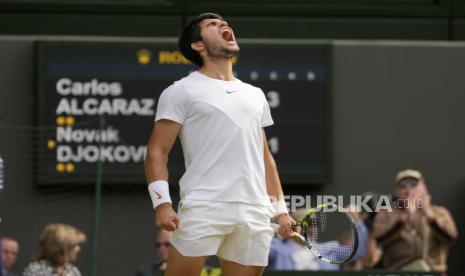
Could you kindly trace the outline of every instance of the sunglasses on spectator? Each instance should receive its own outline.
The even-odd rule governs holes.
[[[398,186],[404,188],[409,187],[413,188],[417,186],[419,181],[416,179],[403,179],[405,180],[401,180],[398,184]]]
[[[158,242],[154,244],[156,245],[155,246],[158,248],[163,247],[161,246],[170,247],[171,243],[169,242],[161,242],[163,243]]]

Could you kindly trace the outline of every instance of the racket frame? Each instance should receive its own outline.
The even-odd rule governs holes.
[[[326,262],[333,264],[341,264],[347,262],[353,258],[356,253],[358,249],[359,241],[359,235],[357,225],[352,215],[347,211],[343,209],[336,205],[320,204],[314,208],[310,209],[304,217],[303,219],[292,225],[293,229],[298,226],[302,227],[305,231],[308,227],[308,221],[314,214],[318,212],[322,209],[330,206],[336,208],[336,212],[340,212],[345,214],[351,223],[352,228],[354,235],[354,245],[351,253],[348,257],[343,260],[331,260],[327,258],[322,255],[316,250],[311,242],[307,237],[306,232],[304,232],[304,235],[299,235],[300,237],[297,236],[297,240],[299,240],[305,244],[310,250],[314,254],[320,259]],[[303,241],[301,237],[306,238]]]

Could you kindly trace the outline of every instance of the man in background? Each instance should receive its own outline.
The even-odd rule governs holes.
[[[294,250],[299,248],[299,244],[291,239],[286,239],[275,235],[272,240],[270,248],[268,264],[267,269],[270,270],[297,270],[294,258],[296,253],[301,251]],[[307,247],[302,245],[306,251],[310,252]]]
[[[13,267],[16,261],[17,257],[19,253],[19,245],[18,241],[11,237],[2,237],[1,242],[1,259],[2,263],[1,268],[2,270],[0,275],[3,276],[16,276],[17,274],[10,270],[13,268]]]
[[[157,234],[155,238],[155,243],[154,243],[159,261],[147,266],[143,266],[138,269],[137,276],[148,276],[163,275],[166,268],[166,262],[168,258],[168,252],[171,245],[170,238],[171,240],[172,233],[162,229],[160,229]]]
[[[156,254],[159,260],[159,261],[146,266],[141,266],[138,270],[136,276],[163,276],[166,269],[169,249],[171,245],[170,241],[173,233],[162,229],[161,228],[155,237],[154,245],[156,250]],[[216,272],[218,274],[219,269],[209,267],[205,265],[202,270],[200,275],[209,275],[213,272]]]
[[[431,204],[431,197],[427,190],[423,176],[418,170],[404,170],[397,173],[395,193],[396,205],[392,212],[382,211],[376,216],[373,227],[373,234],[376,239],[383,247],[382,264],[384,268],[414,271],[440,271],[445,275],[447,268],[447,257],[450,245],[459,236],[453,219],[446,208]]]

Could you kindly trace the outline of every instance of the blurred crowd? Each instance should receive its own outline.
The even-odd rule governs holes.
[[[447,259],[449,248],[458,235],[454,220],[446,208],[431,203],[431,196],[428,191],[425,181],[421,173],[415,170],[405,170],[398,173],[395,179],[392,202],[392,210],[383,209],[378,212],[367,212],[359,211],[353,206],[347,206],[357,225],[359,236],[359,246],[355,255],[350,262],[340,265],[330,264],[318,259],[302,244],[293,240],[286,240],[277,236],[273,238],[269,260],[268,270],[346,270],[382,269],[409,271],[437,271],[446,276],[447,270]],[[378,201],[376,196],[372,196],[369,204],[372,210]],[[292,214],[296,220],[302,219],[303,215],[297,211]]]
[[[268,270],[339,270],[344,271],[374,269],[383,269],[407,271],[438,271],[446,276],[448,250],[458,235],[454,221],[448,210],[444,207],[433,204],[424,179],[421,173],[415,170],[403,170],[397,174],[393,191],[392,210],[383,209],[378,212],[365,212],[350,205],[346,207],[357,225],[359,237],[359,246],[353,258],[348,262],[341,265],[331,264],[320,260],[303,244],[292,239],[284,239],[278,236],[273,237],[270,250]],[[15,262],[20,250],[19,242],[13,237],[2,237],[1,242],[2,261],[0,265],[0,276],[81,276],[80,270],[72,264],[77,259],[81,245],[86,239],[85,234],[71,225],[61,224],[49,224],[44,228],[31,262],[20,273],[15,268]],[[157,262],[139,268],[136,272],[137,276],[163,275],[170,246],[171,233],[160,229],[156,235],[154,243]],[[291,214],[297,222],[305,215],[306,209],[301,209]],[[373,210],[378,201],[376,194],[371,194],[371,199],[368,203]],[[210,271],[217,268],[205,267],[204,271]]]
[[[381,269],[387,269],[393,271],[439,271],[445,276],[447,272],[447,259],[449,248],[458,235],[454,220],[446,208],[431,203],[431,197],[428,191],[425,180],[420,172],[415,170],[405,170],[398,173],[395,180],[391,205],[393,209],[389,211],[383,208],[380,212],[367,212],[350,205],[346,206],[357,226],[359,238],[359,246],[353,258],[348,262],[341,265],[331,264],[320,260],[303,244],[292,239],[283,239],[277,235],[273,238],[270,250],[268,270],[332,270],[347,271]],[[163,275],[169,250],[171,233],[161,230],[155,238],[155,244],[158,261],[150,265],[140,267],[136,276],[144,276]],[[306,214],[307,209],[299,209],[291,214],[296,221],[300,220]],[[367,193],[371,198],[368,204],[373,211],[378,202],[378,196],[373,193]],[[204,271],[209,271],[213,268],[205,267]]]
[[[14,276],[18,275],[29,276],[81,276],[79,269],[71,263],[77,260],[80,250],[80,245],[87,240],[84,233],[73,226],[59,223],[54,223],[46,226],[41,234],[39,242],[35,250],[32,260],[23,271],[20,275],[15,268],[16,259],[19,253],[19,243],[14,237],[2,237],[1,242],[1,248],[2,258],[0,276]]]

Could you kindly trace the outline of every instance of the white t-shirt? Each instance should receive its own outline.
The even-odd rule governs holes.
[[[182,127],[179,135],[183,150],[186,170],[179,183],[181,199],[230,202],[239,202],[269,206],[270,204],[266,188],[264,162],[264,149],[262,133],[262,128],[273,124],[268,103],[262,90],[239,80],[225,81],[211,78],[196,71],[176,82],[164,90],[159,99],[155,121],[166,119],[181,123]]]

